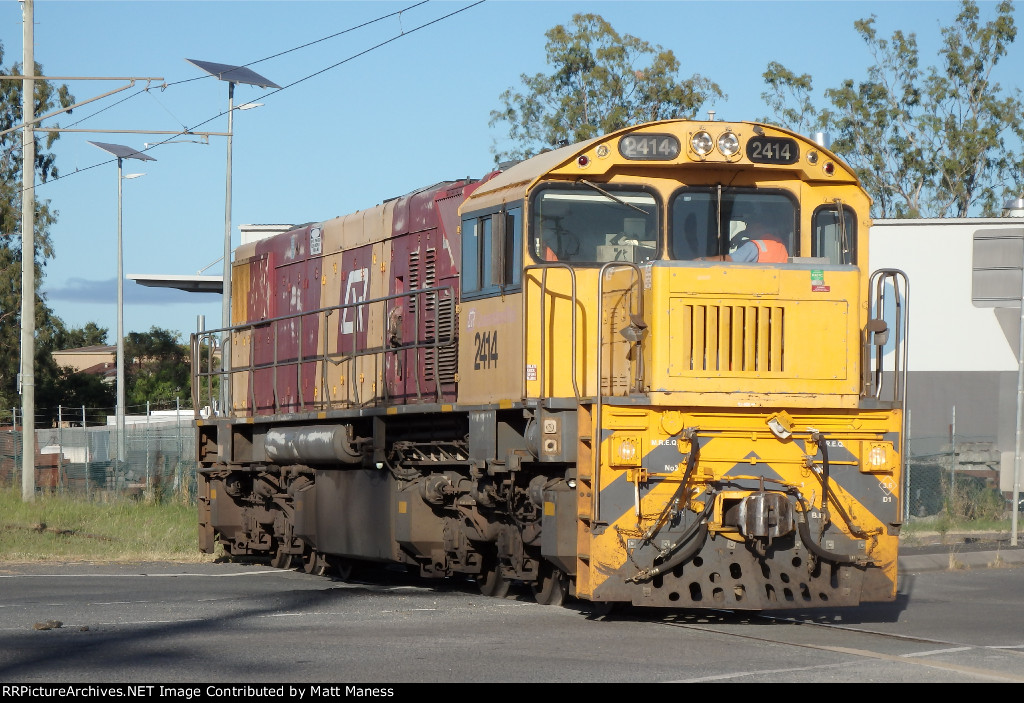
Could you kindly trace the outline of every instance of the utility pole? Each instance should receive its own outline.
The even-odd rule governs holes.
[[[23,159],[22,172],[22,252],[21,361],[20,391],[22,396],[22,502],[33,502],[35,493],[34,439],[35,423],[34,343],[35,323],[34,227],[35,223],[34,172],[35,151],[33,126],[34,118],[34,17],[33,0],[22,0],[23,10],[23,74],[26,78],[22,83],[24,128],[22,132]]]
[[[60,132],[60,128],[48,129],[34,127],[36,122],[102,98],[132,86],[136,80],[160,81],[164,78],[109,78],[75,77],[81,80],[128,80],[129,84],[82,102],[36,117],[34,110],[34,84],[36,78],[46,80],[35,73],[34,50],[34,0],[21,0],[23,12],[23,70],[20,76],[1,76],[6,80],[20,80],[22,84],[22,124],[0,131],[0,136],[17,129],[22,129],[22,185],[21,189],[22,219],[21,229],[22,239],[21,263],[22,267],[21,300],[21,353],[18,378],[18,390],[22,397],[22,502],[35,501],[35,304],[36,290],[35,271],[35,226],[34,163],[36,158],[34,136],[34,131]],[[216,132],[194,133],[187,130],[183,133],[206,138],[213,135],[226,136]],[[177,132],[132,130],[131,133],[150,134],[180,134]],[[65,130],[63,131],[126,132],[130,130]]]
[[[190,59],[185,60],[220,80],[228,83],[228,115],[225,220],[222,287],[222,293],[221,382],[221,415],[230,416],[232,407],[231,390],[231,291],[231,237],[232,189],[232,153],[233,113],[235,109],[233,102],[235,84],[240,83],[266,88],[282,89],[279,85],[245,67]],[[250,103],[237,108],[244,109],[258,106]]]

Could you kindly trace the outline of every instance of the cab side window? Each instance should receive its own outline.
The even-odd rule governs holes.
[[[857,237],[856,218],[852,209],[847,206],[842,206],[841,211],[837,205],[821,206],[814,212],[812,226],[812,256],[828,259],[829,263],[851,265],[857,262]]]
[[[461,223],[462,245],[462,261],[461,290],[463,298],[486,297],[500,294],[520,286],[522,266],[522,228],[521,207],[494,209],[465,215]]]

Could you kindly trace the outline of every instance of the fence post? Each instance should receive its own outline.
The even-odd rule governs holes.
[[[180,497],[183,492],[183,488],[185,484],[183,473],[182,450],[182,442],[180,418],[180,397],[176,397],[176,414],[175,418],[176,432],[176,458],[174,474],[174,491]]]
[[[912,420],[910,408],[906,408],[906,429],[902,440],[903,444],[902,448],[903,452],[902,460],[905,473],[904,478],[903,519],[904,523],[909,523],[910,519],[911,488],[910,445],[910,439],[912,435]]]
[[[20,481],[20,476],[21,472],[17,467],[23,466],[20,457],[17,451],[17,436],[21,436],[17,434],[17,408],[12,406],[12,432],[14,432],[16,436],[12,444],[12,450],[14,454],[14,468],[12,468],[12,482],[16,479]],[[24,443],[22,440],[22,447]]]
[[[948,515],[952,518],[954,514],[954,504],[956,492],[955,487],[957,456],[956,458],[956,409],[954,404],[952,410],[950,436],[951,457],[950,460],[950,481],[949,506]]]
[[[150,501],[154,498],[155,494],[152,483],[150,460],[150,447],[151,443],[150,430],[150,401],[146,400],[146,422],[144,435],[146,446],[146,490],[149,494]]]
[[[62,405],[58,404],[58,447],[57,478],[57,487],[60,493],[64,493],[63,463],[63,428]]]
[[[83,404],[81,409],[82,411],[82,424],[85,447],[84,468],[85,466],[85,483],[87,500],[90,500],[90,490],[91,476],[90,463],[91,445],[87,428],[86,413],[85,405]]]

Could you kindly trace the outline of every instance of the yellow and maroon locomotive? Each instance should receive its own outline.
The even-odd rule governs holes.
[[[790,131],[755,123],[673,120],[632,127],[586,142],[546,152],[476,181],[443,182],[354,214],[304,226],[236,250],[232,278],[232,328],[194,336],[194,400],[220,382],[227,402],[211,417],[198,419],[200,548],[211,553],[219,541],[231,555],[264,555],[276,566],[345,573],[357,562],[399,563],[429,577],[471,575],[487,595],[504,595],[512,582],[529,583],[541,603],[561,603],[566,596],[599,602],[687,608],[769,609],[852,605],[894,599],[902,508],[902,450],[906,320],[899,317],[907,282],[898,271],[868,272],[869,199],[851,170],[829,150]],[[224,361],[199,355],[223,337]]]

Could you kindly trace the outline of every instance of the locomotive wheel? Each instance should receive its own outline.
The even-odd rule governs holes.
[[[590,618],[601,619],[609,618],[624,609],[625,605],[620,602],[605,602],[592,602],[590,608],[591,614]]]
[[[324,556],[315,549],[307,547],[303,557],[303,570],[309,574],[321,576],[325,574],[328,566]]]
[[[503,598],[508,594],[511,584],[502,574],[500,564],[497,560],[485,562],[480,575],[477,580],[481,593],[487,597]]]
[[[286,553],[282,550],[283,545],[279,543],[276,546],[272,554],[270,564],[272,567],[282,569],[289,569],[291,566],[294,554]]]
[[[340,580],[346,581],[351,577],[353,570],[353,564],[351,560],[332,555],[324,555],[324,559],[327,565],[327,573]]]
[[[531,585],[536,602],[543,605],[562,606],[569,589],[569,582],[567,577],[558,569],[546,563],[541,566],[538,582]]]

